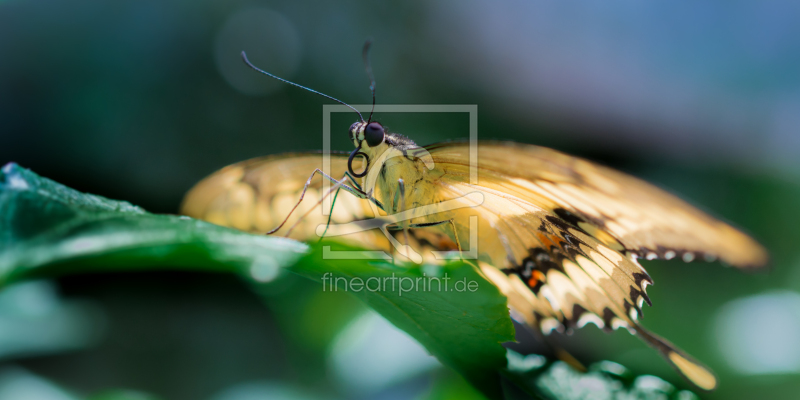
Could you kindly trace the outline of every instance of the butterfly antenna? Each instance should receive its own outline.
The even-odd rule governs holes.
[[[253,65],[248,59],[245,52],[243,50],[241,54],[242,55],[243,61],[251,68],[256,71],[278,80],[283,82],[300,88],[322,96],[337,102],[341,104],[346,106],[356,112],[359,116],[363,123],[364,121],[362,114],[356,109],[350,105],[344,102],[326,94],[320,92],[298,84],[279,77],[275,75],[265,71]]]
[[[365,66],[366,71],[370,82],[370,88],[372,95],[372,108],[367,122],[370,123],[374,112],[376,101],[376,97],[375,86],[376,88],[375,80],[371,65],[370,58],[370,51],[372,43],[372,39],[367,39],[364,46],[362,54]]]

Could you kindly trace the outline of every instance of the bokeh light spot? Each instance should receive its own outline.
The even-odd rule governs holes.
[[[401,331],[375,312],[368,312],[353,322],[338,335],[332,347],[330,362],[332,372],[351,394],[367,395],[442,365],[405,332]]]
[[[0,400],[16,400],[20,399],[33,400],[76,400],[77,398],[50,382],[23,369],[14,367],[6,367],[0,373]]]
[[[269,257],[264,257],[255,260],[250,267],[250,274],[253,279],[259,282],[269,282],[275,279],[280,274],[280,267],[275,260]]]
[[[800,343],[797,339],[800,335],[800,294],[788,291],[779,291],[735,300],[730,302],[722,308],[716,319],[716,338],[719,349],[732,368],[740,373],[750,375],[800,372]]]

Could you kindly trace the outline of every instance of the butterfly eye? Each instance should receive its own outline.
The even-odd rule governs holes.
[[[376,122],[372,122],[365,127],[364,133],[365,141],[369,147],[373,147],[378,145],[382,143],[384,139],[384,129],[380,124]]]

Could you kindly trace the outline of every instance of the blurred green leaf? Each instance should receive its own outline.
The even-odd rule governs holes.
[[[59,275],[77,271],[158,268],[185,268],[236,273],[255,278],[278,275],[270,271],[295,263],[309,249],[306,245],[290,240],[249,234],[184,217],[151,214],[133,205],[79,192],[39,176],[14,164],[7,164],[0,174],[0,282],[5,283],[30,277]],[[501,397],[498,370],[505,366],[505,350],[500,343],[514,339],[514,331],[509,316],[505,298],[472,267],[462,263],[451,263],[435,271],[425,269],[429,274],[449,277],[451,286],[457,281],[476,282],[478,291],[432,291],[356,293],[367,304],[416,339],[445,364],[460,372],[472,383],[492,397]],[[323,260],[320,246],[316,248],[293,268],[298,273],[319,281],[327,271],[352,278],[389,277],[416,279],[424,276],[423,267],[408,268],[366,261]]]
[[[85,348],[95,344],[101,337],[104,330],[104,319],[101,311],[88,302],[73,299],[65,300],[59,298],[54,283],[42,280],[19,283],[6,288],[0,294],[0,357],[0,361],[23,356],[39,356]]]
[[[498,398],[502,393],[498,371],[506,366],[505,350],[501,343],[514,340],[514,328],[509,316],[506,298],[471,265],[461,262],[451,262],[441,267],[405,265],[400,266],[377,260],[338,260],[324,259],[323,248],[331,245],[331,251],[351,251],[356,249],[333,243],[313,246],[313,252],[290,269],[323,284],[323,291],[339,291],[348,290],[396,326],[411,335],[444,364],[452,367],[489,397]],[[428,281],[432,277],[438,277],[438,281]]]
[[[441,371],[436,378],[429,392],[419,398],[418,400],[484,400],[487,398],[470,385],[460,376],[448,371]]]
[[[150,394],[133,390],[119,389],[102,392],[88,397],[87,400],[159,400],[159,398]]]
[[[295,241],[249,234],[181,216],[151,214],[129,203],[78,192],[10,163],[3,167],[0,176],[0,284],[4,285],[17,279],[65,274],[76,268],[82,271],[96,269],[105,271],[156,268],[185,268],[199,270],[242,273],[260,280],[275,276],[280,266],[290,265],[307,252],[307,246]]]
[[[264,399],[275,400],[330,400],[335,399],[327,394],[322,394],[309,389],[309,388],[294,384],[286,384],[281,382],[261,381],[252,381],[250,382],[244,382],[227,388],[222,391],[211,396],[208,400],[260,400]]]
[[[0,370],[0,400],[77,400],[79,397],[58,385],[28,371],[14,366],[7,366]]]
[[[508,349],[508,366],[503,372],[504,377],[526,391],[528,395],[542,398],[566,400],[592,399],[601,400],[623,399],[638,400],[694,400],[699,398],[693,393],[685,390],[677,390],[674,386],[660,378],[650,375],[635,376],[622,365],[607,361],[601,361],[590,366],[586,372],[577,371],[564,362],[549,360],[542,356],[536,355],[523,356]],[[518,398],[513,396],[508,398]]]

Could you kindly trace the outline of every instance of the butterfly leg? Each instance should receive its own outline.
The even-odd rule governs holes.
[[[383,204],[372,196],[367,195],[355,178],[346,170],[345,175],[350,181],[352,188],[360,192],[364,196],[357,196],[360,198],[368,200],[374,204],[382,211],[387,212]]]
[[[321,241],[324,237],[327,232],[331,222],[334,207],[339,193],[341,189],[341,186],[335,188],[335,192],[333,197],[326,224],[325,229],[320,237],[319,241]],[[357,181],[347,170],[343,175],[342,181],[348,179],[353,188],[363,193],[364,193]],[[373,200],[382,211],[384,206],[372,198],[369,200]]]
[[[332,180],[337,183],[312,207],[292,225],[285,235],[288,237],[296,226],[329,196],[333,193],[335,193],[331,207],[328,220],[324,231],[320,236],[320,241],[326,233],[331,221],[333,208],[335,205],[335,201],[338,196],[339,191],[343,188],[352,194],[354,193],[347,189],[355,190],[357,194],[353,194],[357,196],[356,197],[369,200],[373,203],[380,209],[385,212],[382,204],[375,198],[365,193],[355,179],[349,172],[345,172],[345,174],[340,181]],[[353,186],[351,187],[345,183],[348,178]],[[325,175],[328,179],[332,179],[329,176]],[[302,202],[302,196],[300,200]]]
[[[333,192],[334,190],[343,189],[355,196],[362,199],[367,199],[369,196],[359,188],[352,187],[346,184],[346,177],[339,181],[317,168],[309,177],[305,184],[299,200],[289,212],[284,220],[274,229],[265,233],[269,235],[273,234],[282,228],[292,214],[303,200],[307,190],[314,176],[318,173],[336,185],[331,190],[326,196]]]
[[[328,229],[332,218],[333,210],[341,188],[340,187],[336,189],[334,196],[332,200],[331,207],[329,211],[328,218],[327,220],[325,229],[319,239],[318,242],[322,240],[327,232]]]
[[[406,211],[405,196],[405,185],[403,179],[398,179],[398,189],[395,194],[395,199],[393,202],[393,207],[395,208],[394,212],[402,211]],[[402,221],[403,232],[404,232],[405,245],[408,246],[408,225],[407,221]],[[398,195],[400,205],[398,209],[396,205],[398,204],[397,199]]]

